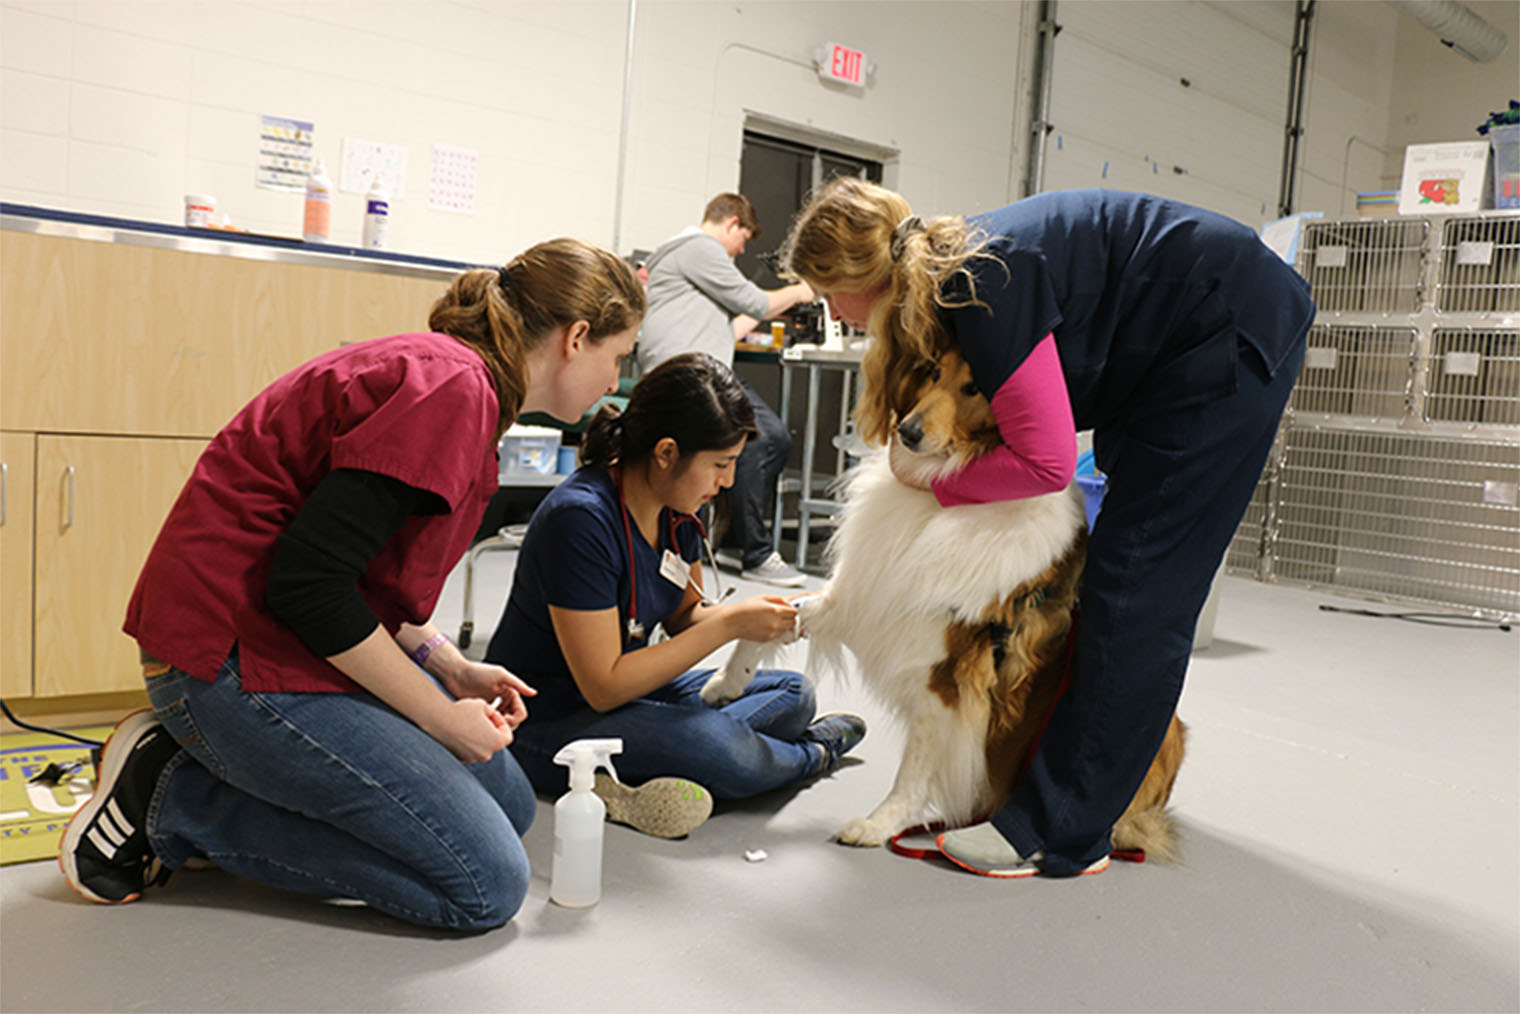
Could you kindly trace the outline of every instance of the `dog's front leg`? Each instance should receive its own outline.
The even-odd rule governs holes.
[[[736,642],[734,650],[724,668],[714,673],[700,691],[701,699],[710,706],[716,707],[736,699],[743,694],[758,669],[768,646],[763,642],[741,640]]]
[[[936,700],[927,700],[914,715],[909,724],[904,754],[891,791],[869,816],[852,820],[836,833],[835,839],[844,844],[859,846],[878,846],[899,832],[923,822],[941,817],[935,796],[936,776],[942,772],[947,744],[956,731],[953,712]]]
[[[800,634],[795,625],[792,631],[768,642],[741,640],[737,641],[733,652],[722,670],[714,673],[700,691],[701,699],[710,706],[721,706],[741,696],[759,669],[781,646],[795,642]]]

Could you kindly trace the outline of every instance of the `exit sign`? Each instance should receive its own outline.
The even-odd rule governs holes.
[[[818,66],[818,73],[822,78],[857,87],[864,87],[867,65],[866,56],[863,52],[835,43],[827,43],[821,51]]]

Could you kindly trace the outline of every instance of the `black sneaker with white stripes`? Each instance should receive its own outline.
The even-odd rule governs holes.
[[[96,790],[90,799],[77,811],[63,832],[58,862],[70,886],[88,900],[114,905],[136,900],[144,888],[150,866],[157,864],[148,841],[145,824],[149,805],[160,773],[180,747],[148,708],[129,715],[118,724],[104,746]],[[168,871],[161,868],[153,883],[161,883]]]

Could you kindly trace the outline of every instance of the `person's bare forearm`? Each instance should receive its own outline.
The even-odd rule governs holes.
[[[766,317],[773,317],[801,303],[812,301],[815,297],[811,288],[804,282],[800,282],[778,289],[768,291],[769,305]]]
[[[438,727],[450,700],[418,670],[401,645],[378,623],[374,630],[356,645],[326,659],[344,674],[429,733]],[[430,633],[416,642],[422,643]],[[417,631],[431,628],[412,628]]]

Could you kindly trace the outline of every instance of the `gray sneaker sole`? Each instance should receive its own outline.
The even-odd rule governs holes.
[[[741,572],[741,578],[759,583],[769,584],[773,586],[793,588],[804,587],[806,583],[806,575],[802,573],[785,576],[772,576],[763,574],[759,572],[746,570]]]
[[[662,838],[677,838],[685,836],[705,822],[712,812],[713,798],[705,788],[687,779],[668,777],[656,778],[636,787],[625,786],[600,771],[596,776],[594,790],[607,806],[607,820],[630,826],[643,833]]]

